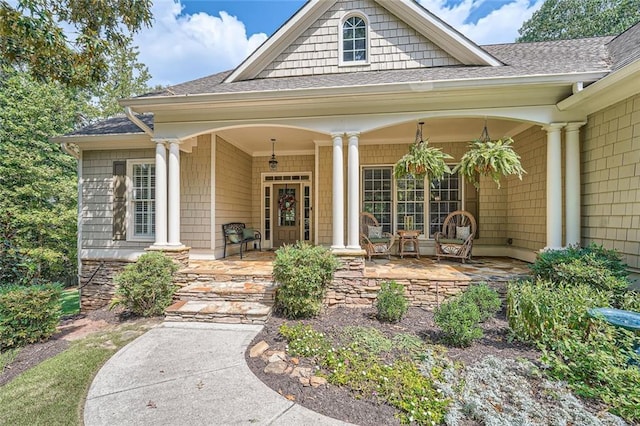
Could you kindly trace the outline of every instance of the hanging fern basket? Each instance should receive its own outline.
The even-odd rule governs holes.
[[[437,148],[430,147],[427,141],[422,141],[422,122],[420,122],[416,134],[416,142],[410,146],[409,152],[402,157],[394,166],[394,178],[401,179],[410,175],[417,179],[423,179],[427,177],[430,179],[441,180],[446,173],[452,173],[446,161],[454,158]]]
[[[453,169],[453,173],[458,173],[463,176],[477,188],[479,185],[478,176],[483,176],[490,177],[496,184],[499,189],[501,187],[500,180],[503,176],[515,175],[522,181],[522,175],[526,173],[521,164],[520,157],[512,148],[513,139],[509,138],[505,138],[491,141],[488,137],[472,141],[467,152],[463,156],[459,164]],[[486,127],[482,134],[486,135]]]

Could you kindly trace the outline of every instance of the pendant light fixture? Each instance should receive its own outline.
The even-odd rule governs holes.
[[[269,167],[270,169],[275,171],[277,169],[278,161],[276,160],[275,151],[275,145],[276,139],[272,138],[271,137],[272,147],[272,155],[269,161]]]

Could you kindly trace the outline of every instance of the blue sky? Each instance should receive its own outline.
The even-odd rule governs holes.
[[[154,25],[136,35],[134,39],[140,50],[140,59],[148,66],[153,78],[151,84],[175,84],[234,68],[305,4],[305,0],[153,0]],[[478,44],[489,44],[513,42],[518,35],[517,30],[541,5],[544,0],[418,0],[423,6]]]

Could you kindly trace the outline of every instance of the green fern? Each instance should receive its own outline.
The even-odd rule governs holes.
[[[424,141],[410,146],[409,153],[405,154],[394,166],[394,176],[398,179],[411,175],[417,179],[422,179],[428,176],[430,179],[441,180],[446,173],[453,173],[445,161],[454,158],[438,149],[428,146],[428,142]]]
[[[459,164],[453,169],[452,173],[459,173],[475,186],[479,187],[477,176],[488,176],[501,188],[500,181],[502,176],[517,175],[520,180],[522,180],[522,175],[526,173],[520,162],[520,157],[512,148],[513,139],[509,138],[505,138],[492,141],[475,140],[470,143],[470,148],[463,156]]]

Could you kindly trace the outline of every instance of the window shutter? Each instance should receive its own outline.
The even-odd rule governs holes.
[[[113,164],[113,240],[126,240],[126,161],[114,161]]]

